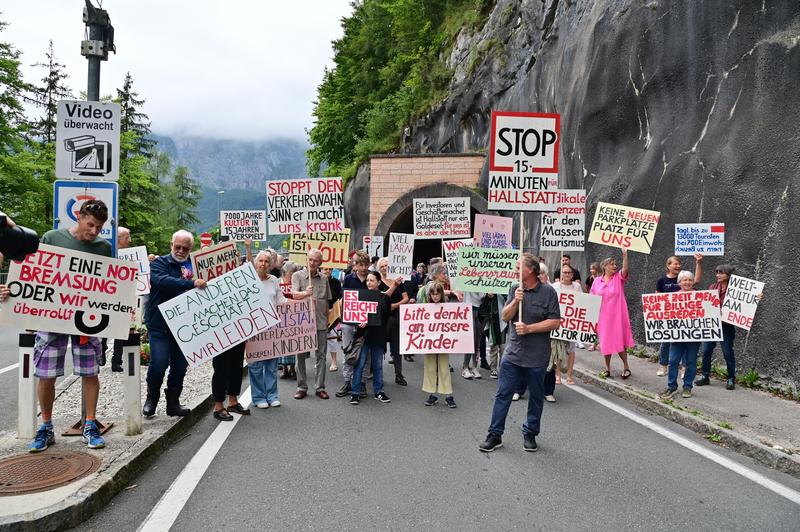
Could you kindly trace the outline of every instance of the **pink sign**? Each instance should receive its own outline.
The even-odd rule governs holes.
[[[474,352],[473,324],[472,309],[471,305],[462,303],[447,303],[441,304],[432,303],[406,305],[400,306],[400,348],[401,354],[462,354]]]
[[[247,340],[246,345],[246,360],[250,363],[263,360],[313,351],[317,348],[316,316],[310,299],[291,301],[276,306],[276,314],[280,320],[279,324]]]
[[[510,249],[512,242],[512,228],[513,220],[510,218],[478,214],[475,216],[474,225],[474,237],[477,247],[501,249]]]

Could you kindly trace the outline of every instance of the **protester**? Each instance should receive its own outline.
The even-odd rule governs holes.
[[[539,262],[539,273],[538,278],[541,283],[549,285],[550,283],[549,271],[547,265],[543,262]]]
[[[560,272],[564,265],[569,265],[574,273],[572,281],[580,283],[581,281],[581,277],[580,273],[571,263],[571,258],[569,254],[565,253],[561,255],[561,266],[555,269],[553,276],[554,281],[558,281],[560,278]]]
[[[353,261],[353,270],[350,274],[345,276],[343,283],[343,290],[351,289],[355,290],[362,289],[367,289],[366,279],[370,263],[370,259],[367,253],[362,250],[354,252],[352,259]],[[351,381],[353,374],[353,367],[347,364],[343,364],[342,369],[342,375],[345,380],[344,385],[335,393],[336,397],[345,397],[351,392]],[[356,328],[353,324],[342,323],[341,327],[342,331],[342,342],[344,347],[349,346],[353,340]],[[360,393],[361,397],[366,397],[365,383],[361,383],[362,389]]]
[[[285,261],[280,271],[281,273],[281,280],[280,285],[283,295],[288,299],[293,299],[292,284],[291,279],[294,273],[298,271],[299,267],[292,261]],[[296,355],[289,355],[279,358],[279,365],[283,367],[279,378],[284,379],[297,379],[295,367],[296,363]],[[278,255],[280,261],[282,257]]]
[[[573,271],[574,271],[570,264],[563,263],[558,282],[553,282],[553,287],[558,291],[567,291],[582,292],[580,282],[576,280],[572,281]],[[552,340],[557,349],[562,349],[566,352],[567,360],[567,385],[574,385],[573,373],[577,343],[563,340]],[[554,374],[553,385],[552,389],[545,382],[545,400],[551,402],[555,402],[553,392],[555,384],[560,384],[560,366],[557,362],[553,368]],[[547,399],[549,395],[552,399]],[[551,391],[550,395],[546,392]]]
[[[540,282],[538,278],[539,264],[532,254],[524,252],[518,266],[522,273],[522,284],[516,283],[510,288],[507,303],[501,312],[503,320],[513,323],[508,336],[505,353],[500,364],[499,380],[487,437],[478,447],[481,452],[491,452],[502,446],[502,436],[512,397],[520,382],[526,382],[529,392],[527,419],[522,428],[524,436],[523,449],[532,453],[538,449],[535,437],[539,434],[544,394],[544,378],[550,357],[550,332],[560,326],[560,310],[556,292],[553,288]],[[521,321],[518,311],[522,302]]]
[[[115,339],[113,342],[112,365],[111,366],[112,372],[122,372],[123,370],[122,364],[123,346],[123,341],[119,339]],[[131,236],[129,229],[121,226],[117,227],[117,249],[126,249],[130,247]]]
[[[315,395],[321,399],[329,399],[329,395],[325,389],[327,346],[327,330],[329,303],[332,298],[330,286],[327,278],[321,274],[320,269],[323,260],[322,253],[317,249],[310,249],[307,254],[307,269],[296,272],[292,275],[292,285],[293,299],[300,300],[311,298],[315,309],[317,336],[317,348],[315,354]],[[306,370],[306,361],[311,354],[307,352],[297,355],[297,390],[293,397],[299,400],[306,397],[308,389]]]
[[[151,358],[146,377],[147,394],[143,409],[143,415],[149,417],[154,415],[160,396],[160,389],[168,367],[169,371],[165,392],[166,402],[166,412],[168,416],[187,416],[191,411],[181,405],[179,400],[183,386],[183,381],[188,364],[157,306],[193,288],[205,288],[206,282],[200,279],[193,279],[193,273],[189,255],[194,246],[193,234],[184,230],[178,230],[172,236],[170,254],[158,257],[150,264],[150,276],[151,288],[144,315],[144,321],[147,326],[150,343]]]
[[[412,274],[411,281],[415,283],[417,287],[423,284],[427,273],[427,269],[424,263],[418,263],[416,267],[415,272]]]
[[[628,309],[624,291],[624,283],[629,279],[629,266],[627,249],[622,249],[622,269],[618,271],[616,259],[609,257],[600,262],[600,268],[604,275],[596,277],[592,285],[591,293],[602,297],[598,323],[597,327],[601,352],[604,357],[606,369],[602,376],[611,378],[611,356],[617,352],[623,363],[624,368],[621,376],[624,380],[631,376],[626,349],[635,345],[632,334]]]
[[[270,407],[277,407],[281,405],[278,392],[277,358],[248,362],[248,371],[252,402],[258,409],[266,409]],[[270,272],[277,261],[277,254],[273,250],[259,252],[256,257],[254,263],[256,271],[263,285],[269,301],[275,306],[286,303],[287,300],[280,290],[280,281],[274,276]]]
[[[502,319],[502,309],[505,305],[505,295],[501,294],[496,295],[489,293],[484,301],[484,305],[488,305],[488,316],[486,322],[486,329],[488,336],[489,352],[488,361],[490,368],[490,376],[493,380],[498,378],[498,367],[505,345],[508,323]]]
[[[375,399],[383,403],[390,403],[391,401],[387,394],[383,391],[383,356],[385,351],[386,337],[386,327],[388,322],[389,310],[388,297],[379,290],[382,278],[380,272],[372,271],[367,274],[366,281],[368,289],[379,293],[378,314],[380,318],[380,324],[371,326],[364,322],[358,324],[359,331],[355,334],[365,335],[364,344],[360,352],[358,360],[353,373],[350,404],[358,405],[360,401],[362,376],[367,359],[371,360],[373,375],[373,391]]]
[[[449,369],[448,355],[436,353],[433,354],[427,353],[424,358],[422,390],[430,394],[424,404],[427,406],[432,406],[438,402],[438,396],[435,394],[446,394],[445,402],[449,408],[457,408],[453,396],[452,378]],[[428,290],[429,303],[440,304],[444,302],[444,288],[439,282],[434,282]]]
[[[327,335],[328,352],[331,358],[331,364],[329,371],[333,372],[338,371],[337,353],[341,350],[341,344],[340,337],[337,331],[338,324],[329,328]],[[328,280],[330,286],[331,296],[329,303],[329,311],[334,308],[337,302],[341,301],[343,295],[341,282],[334,274],[334,270],[328,267],[321,268],[323,274]],[[330,326],[330,316],[327,323]]]
[[[590,294],[592,285],[596,277],[601,275],[600,267],[598,262],[592,262],[590,266],[590,276],[586,279],[585,283],[585,292]]]
[[[74,373],[81,376],[86,416],[82,435],[89,449],[98,449],[106,446],[96,423],[96,410],[99,394],[99,361],[103,354],[101,338],[40,331],[35,334],[34,357],[34,375],[38,377],[37,394],[41,411],[42,423],[28,449],[33,453],[44,451],[55,442],[52,414],[55,397],[55,382],[58,377],[63,376],[67,345],[71,345]],[[90,200],[83,203],[79,211],[77,227],[48,231],[41,237],[41,243],[96,255],[112,257],[112,246],[99,235],[108,217],[108,208],[101,200]],[[0,303],[5,301],[11,296],[7,285],[0,284]]]
[[[475,379],[481,379],[482,376],[478,368],[481,341],[485,324],[480,315],[480,310],[481,302],[487,293],[465,292],[463,295],[463,301],[472,306],[474,348],[473,352],[464,354],[461,377],[468,380]]]
[[[402,364],[403,358],[400,353],[399,344],[400,313],[399,308],[402,305],[407,304],[409,300],[409,296],[405,291],[403,287],[403,280],[402,276],[397,276],[391,283],[391,287],[384,282],[381,283],[380,290],[386,294],[389,298],[390,312],[387,328],[391,360],[394,366],[395,378],[395,383],[402,386],[406,386],[407,382],[402,373]],[[381,258],[378,262],[378,270],[384,280],[388,280],[387,276],[388,268],[388,258]]]

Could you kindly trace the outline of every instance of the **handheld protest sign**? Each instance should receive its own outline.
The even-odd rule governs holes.
[[[136,290],[137,296],[147,295],[150,291],[150,264],[147,251],[145,246],[139,246],[116,250],[118,259],[136,263],[138,269],[137,288]]]
[[[697,290],[665,293],[642,294],[642,301],[646,343],[717,341],[722,341],[720,305],[719,295],[716,290]]]
[[[472,233],[470,226],[470,197],[458,197],[456,198],[426,198],[413,200],[413,221],[414,233],[416,238],[437,238],[470,237]]]
[[[249,364],[253,362],[314,351],[317,347],[316,315],[311,298],[300,300],[290,300],[275,307],[276,313],[280,321],[278,326],[270,328],[248,339],[245,346],[246,360]]]
[[[311,249],[318,249],[323,255],[322,267],[339,268],[346,268],[348,264],[348,253],[350,242],[350,228],[346,228],[342,232],[331,232],[313,233],[305,235],[292,235],[288,242],[289,260],[299,264],[307,261],[307,252]]]
[[[649,254],[660,218],[660,212],[601,202],[597,205],[588,240],[595,243]]]
[[[468,247],[463,247],[458,250],[457,269],[457,274],[455,279],[451,281],[451,289],[466,292],[507,294],[511,286],[515,282],[517,275],[515,268],[521,256],[521,252],[517,250]]]
[[[750,331],[752,325],[759,301],[759,294],[763,293],[765,283],[734,275],[730,275],[728,286],[721,310],[722,314],[722,321]]]
[[[343,290],[342,309],[342,323],[354,324],[367,323],[368,326],[379,326],[382,320],[380,302],[382,294],[375,290],[368,290],[364,289],[352,290]]]
[[[442,240],[443,258],[447,267],[448,277],[451,284],[454,282],[457,275],[458,261],[458,250],[463,247],[468,246],[473,246],[474,241],[471,237],[466,239],[448,240]]]
[[[557,190],[556,197],[555,212],[542,213],[542,218],[540,242],[540,251],[560,251],[562,255],[564,251],[583,251],[585,246],[585,211],[586,195],[585,190]]]
[[[318,178],[268,181],[266,185],[268,209],[268,230],[270,235],[327,232],[340,232],[344,230],[344,205],[342,179],[338,176],[328,178]]]
[[[675,255],[680,256],[691,256],[697,253],[707,256],[724,256],[725,227],[724,223],[689,223],[687,224],[675,224]]]
[[[551,331],[550,338],[574,342],[589,343],[597,343],[597,327],[602,300],[602,296],[587,294],[577,291],[561,290],[556,286],[561,314],[560,324],[559,328]]]
[[[474,343],[472,309],[471,305],[463,303],[452,303],[434,304],[406,304],[400,307],[400,354],[426,354],[435,353],[454,354],[473,353],[475,348]]]
[[[392,280],[401,277],[408,279],[412,275],[414,267],[413,264],[414,240],[415,238],[413,234],[395,233],[390,233],[389,237],[388,256],[387,273],[386,278]]]
[[[222,275],[239,267],[239,255],[234,242],[227,241],[190,253],[190,259],[193,273],[195,278],[208,281]]]
[[[473,234],[476,246],[486,248],[510,249],[512,246],[512,237],[513,219],[499,216],[492,216],[479,214],[475,216]]]
[[[238,211],[220,211],[220,232],[221,236],[225,236],[236,242],[243,242],[247,240],[258,242],[266,240],[266,212],[261,210],[242,210]]]

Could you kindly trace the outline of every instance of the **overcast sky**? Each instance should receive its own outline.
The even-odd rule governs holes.
[[[252,140],[277,137],[306,140],[305,128],[312,126],[313,102],[326,65],[332,65],[331,41],[341,36],[340,20],[352,11],[349,0],[102,0],[114,27],[117,52],[101,65],[101,94],[115,94],[128,70],[134,78],[134,87],[146,101],[144,109],[151,119],[154,132],[165,134],[177,133]],[[48,43],[52,38],[58,61],[65,64],[69,77],[68,84],[75,94],[86,89],[87,61],[80,53],[80,43],[84,36],[82,17],[84,0],[20,0],[2,2],[0,19],[9,24],[0,35],[0,41],[12,43],[22,53],[23,73],[28,82],[39,82],[45,70],[32,68],[30,64],[43,60]]]

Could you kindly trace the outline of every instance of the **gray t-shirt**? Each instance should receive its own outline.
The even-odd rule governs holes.
[[[509,323],[509,330],[504,357],[514,364],[523,367],[547,367],[550,357],[550,332],[537,333],[518,336],[514,324],[518,319],[518,310]],[[560,310],[556,291],[550,286],[540,282],[532,289],[525,289],[523,299],[523,323],[530,324],[539,322],[549,319],[560,319]],[[513,300],[516,289],[520,284],[516,283],[510,287],[508,298],[509,302]]]
[[[112,257],[112,248],[108,241],[98,236],[95,240],[90,242],[79,240],[72,235],[66,227],[62,229],[47,231],[41,238],[42,243],[55,246],[97,255]]]

